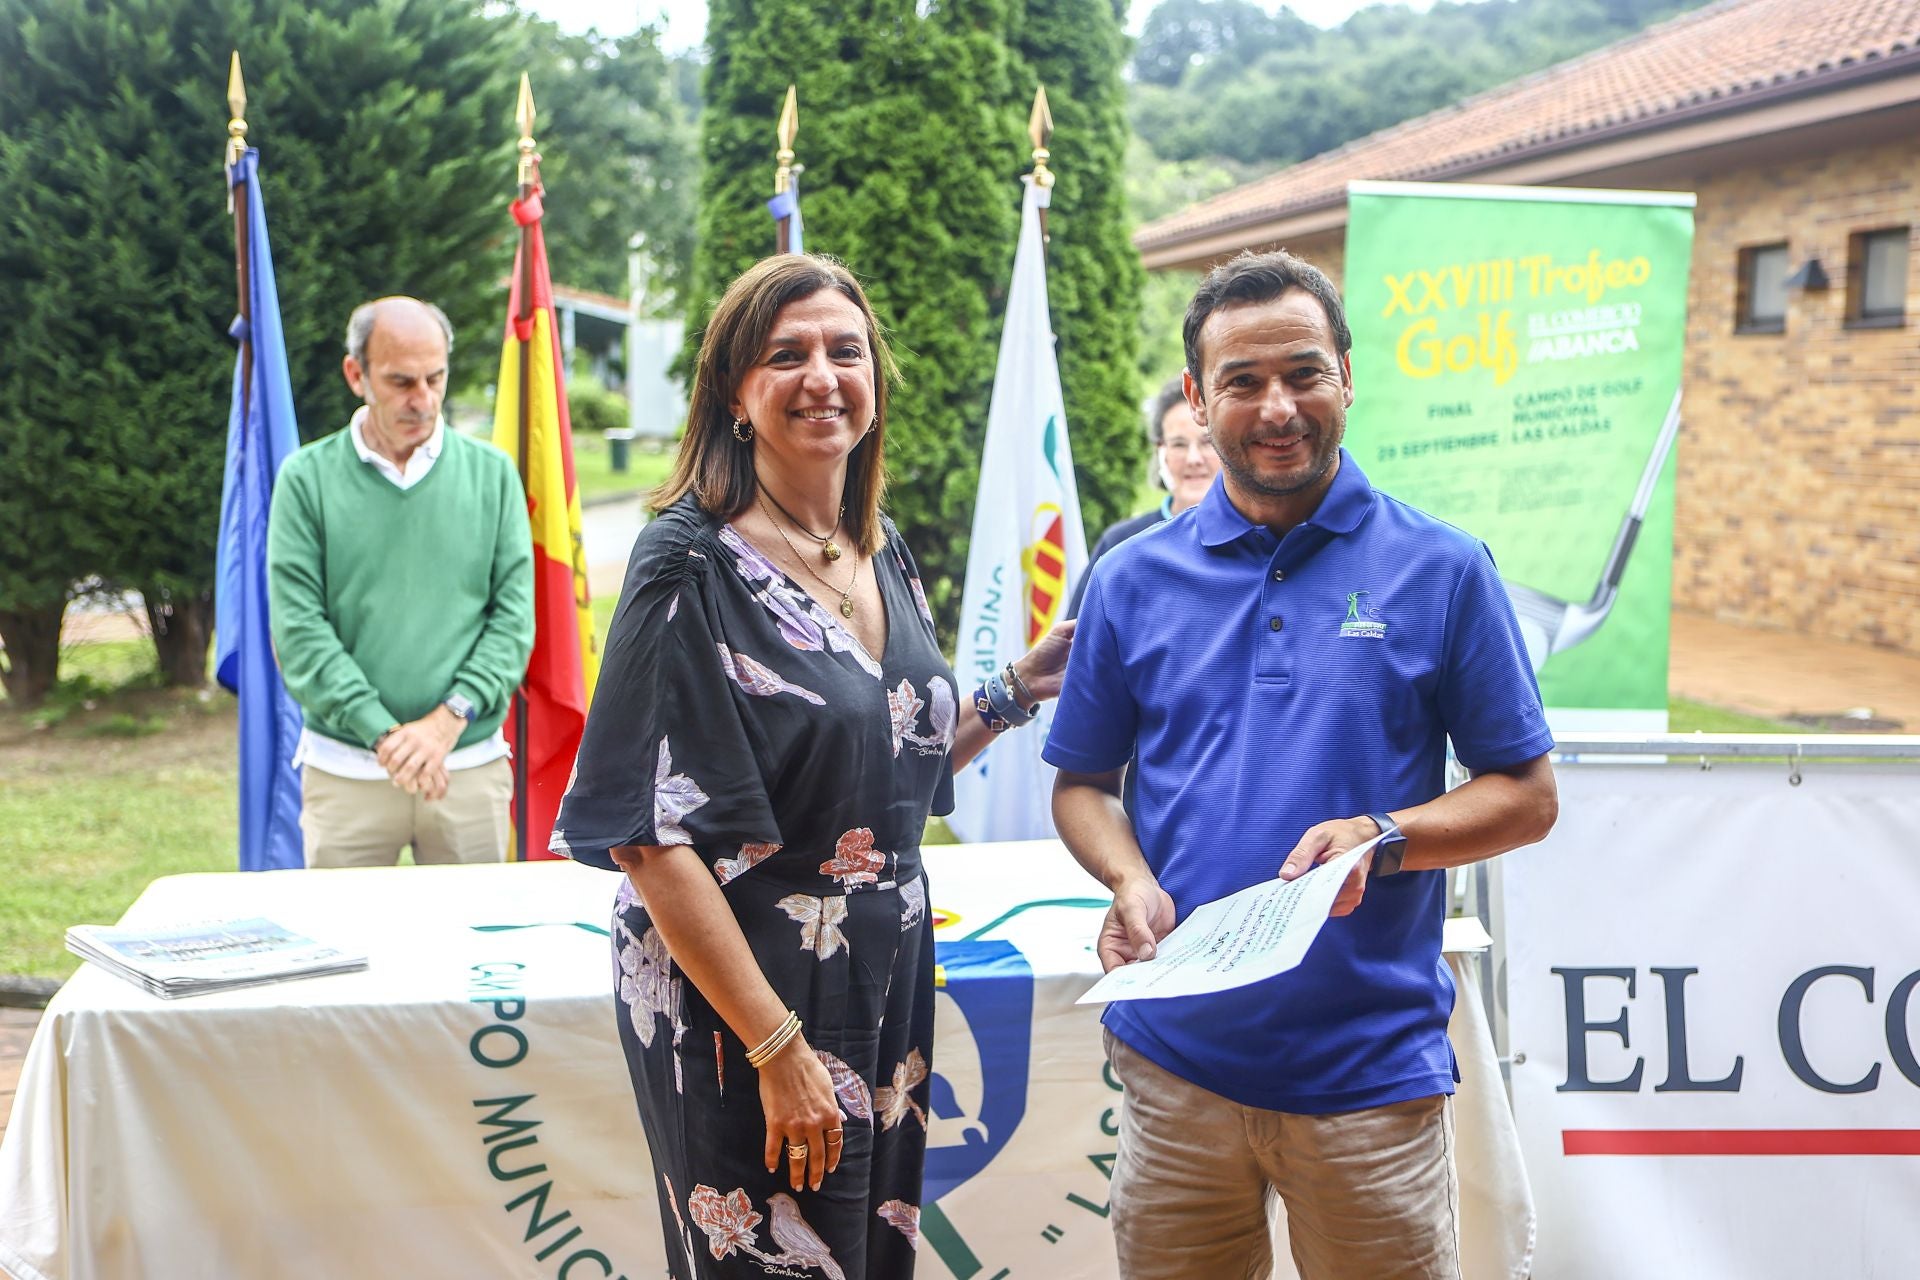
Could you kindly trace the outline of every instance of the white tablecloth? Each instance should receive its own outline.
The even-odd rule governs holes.
[[[649,1277],[663,1274],[654,1186],[615,1031],[607,925],[615,883],[612,875],[564,863],[177,876],[156,881],[125,915],[128,925],[259,914],[371,953],[368,971],[167,1002],[88,965],[52,1001],[29,1050],[0,1157],[0,1265],[20,1280],[93,1280],[110,1277],[438,1276]],[[929,850],[944,979],[939,996],[927,1195],[919,1274],[941,1280],[1109,1277],[1115,1272],[1105,1210],[1118,1094],[1105,1077],[1094,1010],[1072,1004],[1098,972],[1089,945],[1104,900],[1055,842]],[[1532,1240],[1532,1208],[1468,957],[1453,956],[1461,996],[1452,1031],[1464,1075],[1456,1110],[1468,1276],[1524,1276]]]

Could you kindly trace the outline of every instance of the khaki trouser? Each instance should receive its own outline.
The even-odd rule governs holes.
[[[510,761],[504,757],[477,767],[450,771],[447,795],[431,804],[400,789],[388,780],[345,779],[309,766],[303,769],[303,807],[301,819],[308,868],[394,866],[403,847],[411,844],[416,864],[502,862],[506,857],[510,828],[510,806],[513,781]]]
[[[1332,1115],[1298,1115],[1242,1106],[1167,1072],[1108,1033],[1107,1053],[1124,1091],[1110,1209],[1123,1280],[1265,1280],[1273,1263],[1268,1217],[1274,1196],[1285,1206],[1292,1258],[1302,1280],[1460,1280],[1451,1100],[1440,1096]]]

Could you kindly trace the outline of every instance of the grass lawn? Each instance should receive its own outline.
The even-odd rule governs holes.
[[[1677,733],[1699,732],[1720,734],[1773,733],[1805,734],[1805,727],[1753,716],[1683,699],[1671,699],[1669,708],[1670,732]]]
[[[64,978],[80,961],[63,949],[64,928],[73,923],[113,923],[154,877],[184,872],[232,870],[237,860],[234,700],[224,692],[201,693],[154,688],[152,649],[144,639],[79,645],[62,654],[62,684],[43,709],[26,714],[0,709],[0,892],[0,974]]]
[[[0,974],[64,979],[80,963],[62,946],[65,926],[83,922],[112,923],[157,876],[187,872],[232,870],[236,864],[235,716],[233,698],[219,690],[201,693],[157,689],[151,645],[136,639],[78,645],[62,655],[62,683],[45,708],[31,714],[0,705],[0,881]],[[1677,699],[1670,705],[1674,732],[1794,732],[1794,727]],[[663,457],[636,454],[634,472],[643,485],[665,470]],[[610,594],[593,601],[595,629],[603,638],[617,603]],[[935,819],[927,834],[929,844],[952,841],[945,824]]]
[[[664,481],[672,466],[674,454],[670,449],[650,453],[635,441],[629,451],[629,466],[625,472],[613,472],[610,445],[598,432],[581,431],[573,434],[573,446],[576,482],[583,504],[595,499],[648,491]]]

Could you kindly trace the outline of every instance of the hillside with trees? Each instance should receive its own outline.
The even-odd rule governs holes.
[[[1332,30],[1313,26],[1285,7],[1270,9],[1251,0],[1162,0],[1144,23],[1129,62],[1128,115],[1133,132],[1126,171],[1130,211],[1137,223],[1155,220],[1221,191],[1632,35],[1639,30],[1701,5],[1702,0],[1482,0],[1476,3],[1439,3],[1423,14],[1398,4],[1372,4]],[[1150,383],[1180,368],[1179,320],[1196,280],[1183,272],[1149,276],[1142,305],[1141,368]]]
[[[1333,30],[1317,29],[1283,6],[1272,13],[1250,0],[1163,0],[1148,17],[1131,59],[1130,121],[1139,136],[1160,160],[1182,162],[1212,160],[1250,172],[1271,171],[1602,46],[1698,5],[1701,0],[1482,0],[1478,3],[1439,3],[1424,14],[1392,3],[1370,5]]]

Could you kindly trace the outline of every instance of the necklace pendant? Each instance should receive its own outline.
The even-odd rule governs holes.
[[[826,561],[830,563],[838,561],[842,555],[842,550],[830,537],[822,544],[822,554]]]
[[[839,605],[839,610],[843,617],[850,619],[854,616],[854,607],[850,595],[843,595]]]

